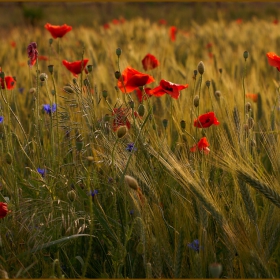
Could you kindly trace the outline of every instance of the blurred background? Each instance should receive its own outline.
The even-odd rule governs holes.
[[[127,20],[137,17],[146,18],[153,22],[165,19],[168,25],[175,25],[180,28],[186,28],[188,24],[194,21],[201,25],[209,20],[216,20],[221,19],[228,21],[241,19],[245,21],[257,18],[268,20],[278,20],[280,6],[280,2],[246,2],[242,3],[226,2],[185,2],[181,3],[159,2],[144,2],[140,3],[126,2],[55,2],[51,3],[43,2],[14,2],[10,3],[6,2],[1,2],[0,7],[0,14],[1,12],[0,23],[2,28],[13,27],[19,25],[29,25],[33,26],[38,25],[42,26],[47,22],[58,25],[66,23],[77,27],[81,25],[88,26],[102,25],[115,19],[123,18]]]

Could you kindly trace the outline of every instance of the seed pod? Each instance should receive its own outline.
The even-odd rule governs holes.
[[[201,61],[200,61],[197,67],[198,72],[199,72],[202,76],[205,70],[205,67],[203,62]]]
[[[39,77],[40,81],[44,82],[45,81],[49,78],[48,77],[46,73],[41,73]]]
[[[34,94],[36,93],[36,89],[34,88],[30,88],[29,93]]]
[[[209,88],[211,83],[208,79],[206,82],[206,86]]]
[[[214,94],[217,99],[220,99],[221,93],[220,91],[215,91],[215,93]]]
[[[195,107],[198,107],[199,105],[199,97],[197,94],[194,98],[193,103]]]
[[[248,51],[244,51],[243,56],[245,60],[246,62],[246,60],[249,56],[249,52]]]

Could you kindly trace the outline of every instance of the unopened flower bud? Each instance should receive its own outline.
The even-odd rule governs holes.
[[[131,109],[132,108],[133,110],[134,106],[134,101],[132,100],[128,102]]]
[[[219,91],[215,91],[215,93],[214,94],[217,99],[220,99],[221,95],[221,92]]]
[[[92,72],[93,68],[93,65],[87,65],[87,70],[89,73]]]
[[[51,74],[53,74],[54,66],[55,65],[48,65],[48,69]]]
[[[36,93],[36,88],[30,88],[29,93],[34,94]]]
[[[39,77],[40,81],[44,82],[45,81],[49,78],[48,77],[46,73],[41,73]]]
[[[121,77],[121,73],[118,71],[116,71],[115,74],[115,78],[118,79]]]
[[[104,119],[103,117],[104,121],[105,122],[109,122],[110,121],[110,117],[109,114],[105,114]]]
[[[219,73],[222,74],[222,70],[223,72],[222,68],[219,68]]]
[[[196,95],[193,100],[193,103],[195,107],[198,107],[199,105],[199,97],[200,96]]]
[[[119,139],[123,138],[126,134],[128,130],[126,125],[118,127],[117,132],[117,136]]]
[[[206,82],[206,86],[209,88],[211,83],[208,79]]]
[[[5,73],[1,71],[0,74],[0,78],[4,79],[5,77]]]
[[[51,37],[49,40],[49,44],[52,45],[53,41],[53,39]]]
[[[186,128],[186,122],[183,120],[181,120],[180,125],[183,130]]]
[[[117,56],[119,57],[122,53],[122,49],[121,48],[117,48],[116,51]]]
[[[215,278],[219,278],[222,272],[222,265],[219,263],[213,263],[209,265],[209,271],[212,277]]]
[[[162,123],[163,123],[164,128],[166,129],[168,124],[168,120],[167,119],[163,119]]]
[[[137,182],[136,179],[135,179],[132,177],[128,175],[125,175],[125,181],[130,188],[136,190],[138,190],[139,187]]]
[[[197,70],[194,70],[194,77],[196,77],[198,72]]]
[[[246,60],[249,56],[249,52],[248,51],[244,51],[243,56],[245,60],[246,62]]]
[[[108,97],[108,93],[107,90],[103,90],[102,93],[103,98],[106,99]]]
[[[143,117],[145,112],[145,108],[143,104],[140,104],[138,108],[138,113],[140,117]]]
[[[204,63],[201,61],[200,61],[197,67],[198,72],[202,75],[204,73],[205,69]]]

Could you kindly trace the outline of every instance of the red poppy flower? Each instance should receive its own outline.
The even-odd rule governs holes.
[[[236,21],[237,24],[241,24],[243,20],[240,18],[239,17]]]
[[[177,28],[175,26],[171,26],[169,30],[169,34],[171,41],[175,41],[176,40]]]
[[[110,27],[108,23],[105,23],[103,26],[104,29],[109,29]]]
[[[251,93],[247,93],[246,96],[246,98],[250,99],[254,102],[257,102],[258,98],[258,94]]]
[[[143,58],[142,63],[143,67],[145,71],[156,68],[159,64],[159,62],[155,56],[150,54],[148,54]]]
[[[180,91],[188,87],[188,84],[183,85],[179,84],[176,84],[162,79],[159,86],[149,91],[149,94],[152,95],[159,97],[167,93],[167,94],[171,95],[172,98],[177,99],[178,99],[180,95]]]
[[[63,37],[64,35],[72,30],[72,27],[65,24],[60,26],[54,25],[52,25],[48,23],[43,26],[49,31],[54,39]]]
[[[206,47],[207,49],[211,49],[213,45],[211,44],[213,43],[207,43]]]
[[[161,25],[166,25],[167,23],[168,22],[164,19],[161,19],[157,22]]]
[[[119,22],[123,24],[123,22],[124,24],[126,20],[125,19],[125,18],[121,17],[119,21]]]
[[[28,58],[30,58],[28,62],[30,67],[32,67],[36,62],[38,55],[37,45],[36,42],[33,42],[28,45],[27,50]]]
[[[268,61],[271,66],[276,67],[279,72],[280,70],[280,57],[276,55],[276,54],[272,52],[268,52],[266,55],[267,55]]]
[[[129,93],[140,87],[150,83],[154,82],[154,78],[151,76],[140,72],[130,67],[127,67],[123,72],[121,77],[119,79],[117,84],[120,90],[124,93]],[[123,78],[123,83],[122,81]]]
[[[4,218],[6,216],[8,212],[7,203],[0,202],[0,218]]]
[[[208,55],[210,59],[212,59],[214,55],[213,54],[212,52],[209,52]]]
[[[214,125],[218,125],[220,124],[215,115],[214,112],[210,112],[199,116],[198,119],[194,120],[194,126],[200,128],[207,128],[211,126],[212,124]]]
[[[9,90],[13,89],[15,86],[16,82],[14,78],[10,76],[6,76],[4,80],[1,78],[0,77],[1,88],[3,89],[5,88]],[[4,81],[5,79],[5,83],[4,85]]]
[[[11,41],[10,43],[11,47],[15,48],[16,46],[16,42],[15,41]]]
[[[137,97],[140,103],[142,103],[143,100],[147,100],[150,96],[151,98],[151,96],[150,92],[151,88],[144,88],[145,93],[144,95],[142,90],[138,88],[138,89],[135,90]]]
[[[121,22],[117,19],[113,19],[112,22],[114,25],[117,25]]]
[[[75,77],[83,71],[89,60],[90,59],[85,59],[82,61],[83,60],[73,62],[69,62],[65,60],[62,61],[63,64]]]
[[[47,56],[39,55],[38,58],[38,60],[45,61],[49,60],[48,59],[48,57]]]
[[[210,150],[208,147],[210,146],[208,142],[206,137],[204,137],[200,139],[198,143],[190,148],[191,153],[192,152],[196,152],[197,150],[197,149],[204,152],[204,154],[209,154]]]
[[[273,22],[273,24],[277,25],[279,21],[276,19],[274,19]]]
[[[113,111],[112,116],[113,114],[113,123],[112,127],[115,132],[118,128],[118,127],[126,125],[129,130],[130,128],[130,123],[128,119],[128,115],[129,116],[131,112],[130,108],[114,108]]]

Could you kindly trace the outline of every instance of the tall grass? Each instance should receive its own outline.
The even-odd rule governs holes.
[[[44,278],[52,277],[129,278],[159,277],[182,278],[210,277],[209,264],[217,262],[223,265],[221,277],[234,278],[279,278],[279,207],[280,203],[279,172],[279,102],[271,118],[279,86],[279,72],[267,64],[266,53],[270,51],[277,52],[280,32],[278,27],[269,22],[256,19],[239,25],[235,22],[208,21],[202,26],[193,21],[189,30],[179,30],[175,43],[169,40],[168,28],[139,18],[106,29],[75,28],[64,37],[49,44],[50,34],[40,26],[31,30],[15,28],[10,31],[17,45],[12,49],[7,42],[1,45],[0,58],[2,70],[6,75],[16,76],[16,88],[12,90],[1,89],[1,115],[5,118],[0,127],[1,167],[0,171],[1,201],[8,201],[9,214],[0,221],[1,273],[9,277]],[[144,73],[141,61],[148,52],[154,54],[160,62],[159,67],[147,72],[156,79],[150,87],[156,87],[162,78],[178,84],[189,84],[188,88],[182,91],[178,100],[171,100],[169,95],[143,100],[145,113],[142,118],[134,116],[140,104],[135,93],[123,94],[116,86],[115,71],[123,71],[128,65]],[[119,138],[112,128],[113,119],[112,108],[126,108],[131,126],[123,138]],[[192,99],[199,94],[199,114],[214,110],[221,125],[202,129],[193,127],[193,121],[199,116]],[[93,71],[75,78],[61,63],[62,58],[73,62],[88,57]],[[48,61],[38,61],[38,69],[28,67],[26,49],[30,42],[37,42],[39,54],[48,56]],[[211,146],[209,155],[189,151],[204,135]],[[251,111],[246,115],[244,94],[259,93],[258,103],[251,101]],[[43,104],[57,103],[57,112],[47,115],[42,109]],[[202,80],[193,74],[201,60],[206,65]],[[130,188],[125,179],[126,174],[133,177],[139,186]],[[213,57],[208,56],[207,43],[213,43]],[[245,70],[243,54],[246,49],[249,53]],[[39,79],[41,72],[49,76],[44,82]],[[250,116],[254,119],[254,126],[246,126]],[[126,146],[133,142],[136,148],[130,152]],[[118,47],[122,49],[119,61],[115,51]],[[54,65],[54,74],[47,72],[50,64]],[[192,247],[193,240],[199,240],[197,250]],[[36,168],[46,169],[43,177]]]

